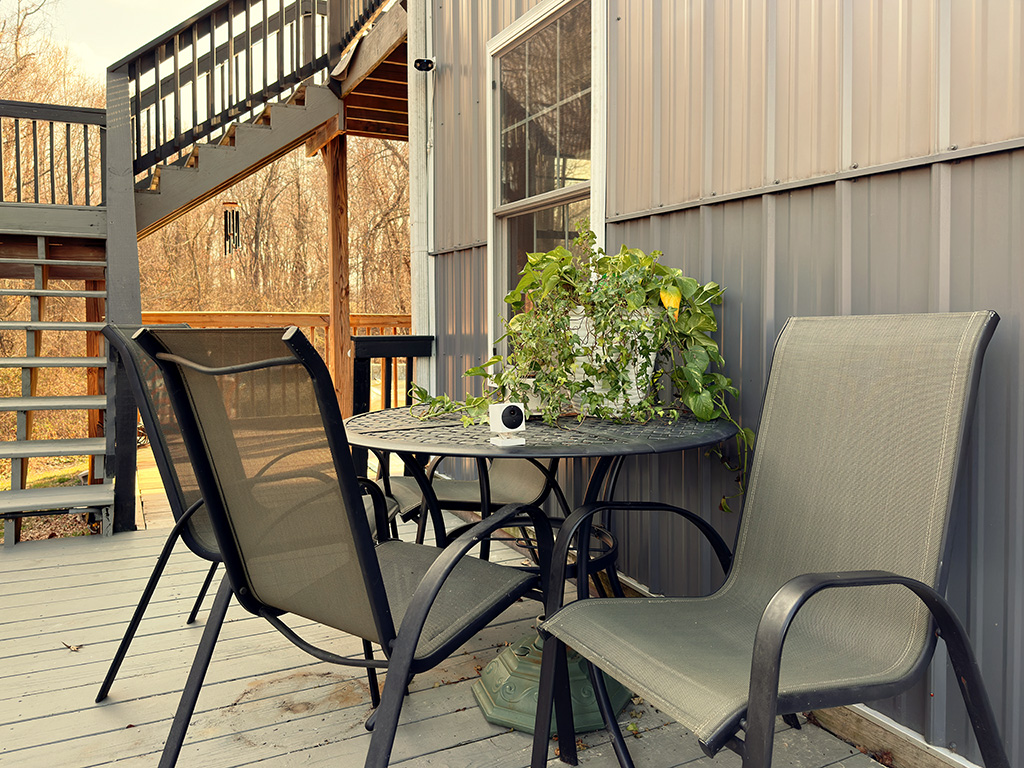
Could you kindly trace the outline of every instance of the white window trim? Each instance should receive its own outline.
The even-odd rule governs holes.
[[[486,48],[488,77],[493,84],[488,93],[486,116],[487,202],[490,222],[487,243],[486,301],[488,346],[495,354],[497,338],[504,332],[499,323],[499,281],[504,279],[503,249],[505,241],[505,221],[512,211],[533,207],[547,196],[532,197],[527,205],[510,204],[502,206],[498,204],[497,176],[499,147],[495,139],[497,111],[497,58],[526,34],[560,12],[575,0],[547,0],[535,6],[488,41]],[[589,187],[591,227],[597,235],[599,247],[604,245],[605,237],[607,110],[607,3],[603,0],[591,0],[591,178],[589,182],[558,190],[550,196],[556,199],[566,197],[575,198],[585,185]]]

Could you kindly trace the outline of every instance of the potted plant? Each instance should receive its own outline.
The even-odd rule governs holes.
[[[505,324],[506,355],[497,355],[465,373],[486,378],[485,395],[458,402],[445,397],[430,397],[423,388],[413,387],[414,410],[424,417],[441,412],[461,412],[466,423],[485,420],[488,403],[503,400],[523,402],[532,415],[551,423],[566,416],[645,421],[657,417],[677,418],[685,411],[704,421],[722,417],[733,421],[725,398],[739,395],[731,380],[717,370],[725,363],[712,334],[718,330],[714,308],[722,303],[723,289],[715,282],[702,283],[659,261],[662,254],[624,246],[611,254],[596,246],[596,237],[584,223],[571,248],[560,246],[546,252],[529,254],[519,282],[505,298],[514,313]],[[739,472],[743,492],[747,456],[755,438],[752,430],[741,428],[737,437],[738,459],[726,465]]]

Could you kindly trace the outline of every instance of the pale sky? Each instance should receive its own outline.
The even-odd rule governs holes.
[[[55,0],[51,10],[52,38],[57,42],[66,45],[79,61],[84,71],[104,83],[107,67],[212,4],[213,0]]]

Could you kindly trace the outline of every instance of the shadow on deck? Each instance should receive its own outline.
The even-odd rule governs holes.
[[[105,765],[154,766],[203,628],[204,611],[193,626],[183,624],[207,565],[183,548],[173,556],[108,700],[100,706],[92,701],[167,531],[153,529],[111,536],[27,542],[0,557],[0,765],[75,768]],[[370,739],[362,724],[371,712],[365,679],[360,671],[317,662],[291,645],[265,622],[232,604],[178,764],[222,768],[260,763],[269,766],[361,766]],[[529,764],[530,736],[485,722],[470,689],[480,670],[509,642],[531,633],[538,606],[528,600],[515,606],[443,665],[414,679],[398,733],[391,764],[415,766],[495,766],[521,768]],[[643,735],[631,745],[638,766],[739,766],[737,756],[723,753],[713,763],[702,755],[694,737],[647,705],[628,706],[621,719],[635,721]],[[866,767],[879,765],[813,725],[795,732],[779,722],[775,765],[780,768]],[[580,765],[604,768],[617,765],[606,736],[598,732],[586,735]],[[292,624],[339,653],[360,653],[361,645],[352,637],[297,621]],[[500,546],[511,560],[519,556]]]

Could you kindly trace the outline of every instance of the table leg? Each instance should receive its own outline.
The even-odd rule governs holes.
[[[397,454],[419,486],[423,496],[425,509],[421,509],[417,530],[416,543],[423,543],[428,518],[433,522],[437,546],[442,547],[448,542],[441,512],[437,498],[427,477],[422,466],[416,459],[415,454],[400,452]]]
[[[476,460],[480,487],[481,509],[481,519],[486,519],[491,513],[491,497],[489,480],[488,463],[486,458],[478,457]],[[489,560],[490,544],[490,540],[486,539],[480,543],[480,558],[485,561]]]

